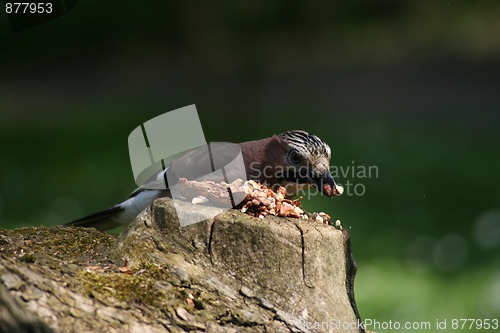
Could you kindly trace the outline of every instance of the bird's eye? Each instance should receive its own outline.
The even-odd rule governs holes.
[[[299,164],[302,160],[301,156],[297,150],[294,149],[289,152],[289,159],[291,163],[295,164]]]

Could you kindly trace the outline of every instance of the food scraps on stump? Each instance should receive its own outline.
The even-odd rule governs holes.
[[[340,220],[332,221],[330,215],[323,212],[315,213],[310,213],[303,210],[301,201],[302,197],[295,199],[290,199],[286,198],[286,189],[280,186],[275,192],[267,186],[252,180],[244,181],[239,179],[229,184],[224,182],[204,181],[188,181],[187,179],[181,178],[175,188],[185,200],[194,204],[198,204],[218,206],[226,202],[229,198],[229,188],[233,194],[236,193],[242,195],[243,199],[235,208],[246,214],[264,219],[266,215],[272,215],[282,217],[287,217],[298,218],[306,220],[310,219],[320,223],[329,224],[341,229]],[[343,190],[342,186],[336,185],[334,190],[327,184],[322,188],[327,196],[333,196],[342,194]]]

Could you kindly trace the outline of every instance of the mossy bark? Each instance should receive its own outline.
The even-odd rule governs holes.
[[[360,320],[354,300],[353,285],[356,268],[351,254],[348,233],[313,221],[270,217],[263,219],[253,218],[234,210],[223,213],[210,220],[181,228],[175,214],[175,207],[170,199],[160,199],[138,217],[121,236],[114,236],[91,229],[59,227],[51,228],[42,227],[0,231],[0,329],[4,332],[28,332],[25,327],[36,327],[42,332],[290,332],[325,331],[359,332],[364,330],[356,325]],[[205,209],[201,206],[193,206],[193,211]],[[338,329],[338,324],[351,327]]]

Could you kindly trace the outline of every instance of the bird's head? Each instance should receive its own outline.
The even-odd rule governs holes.
[[[300,187],[305,186],[316,186],[324,194],[331,197],[342,194],[343,188],[335,184],[331,175],[330,170],[331,149],[326,143],[316,136],[301,130],[293,130],[279,134],[278,137],[283,144],[285,149],[284,163],[286,171],[283,176],[282,182],[288,187],[294,184]]]

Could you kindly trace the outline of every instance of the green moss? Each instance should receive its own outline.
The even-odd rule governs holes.
[[[18,261],[28,263],[34,263],[36,260],[34,255],[30,254],[26,254],[18,258]]]
[[[159,266],[148,263],[143,263],[134,268],[135,274],[113,273],[101,273],[82,270],[77,275],[77,279],[80,280],[84,293],[88,295],[94,296],[98,295],[106,297],[113,297],[125,303],[135,303],[152,306],[158,308],[163,308],[169,305],[183,301],[182,291],[174,286],[163,283],[159,284],[162,281],[167,281],[171,276],[167,269]]]
[[[107,260],[106,254],[108,249],[112,247],[116,239],[116,236],[100,232],[94,229],[90,229],[60,226],[62,227],[35,227],[21,228],[10,230],[0,230],[0,234],[6,239],[10,240],[8,244],[3,244],[4,252],[13,254],[17,253],[21,250],[32,255],[43,254],[68,261],[75,260],[88,260],[97,258],[100,260]]]

